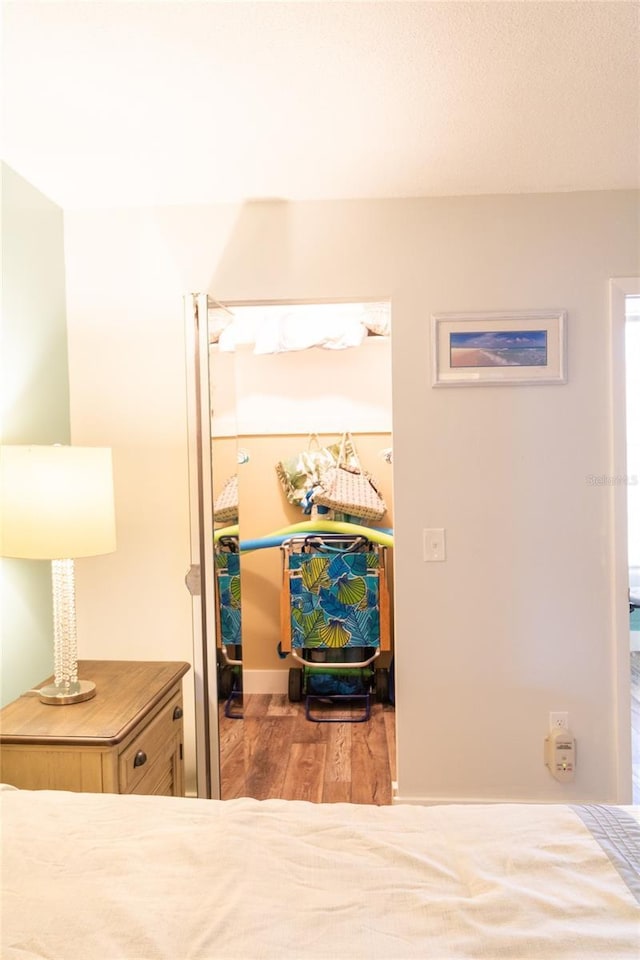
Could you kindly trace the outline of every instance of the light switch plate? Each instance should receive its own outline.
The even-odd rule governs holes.
[[[446,547],[445,532],[444,528],[431,528],[423,530],[423,554],[425,562],[444,562],[446,559]]]

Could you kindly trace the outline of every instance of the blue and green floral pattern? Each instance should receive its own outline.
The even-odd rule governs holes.
[[[218,597],[220,617],[221,640],[225,645],[242,643],[241,622],[240,554],[236,553],[221,551],[215,554],[215,563],[218,588]]]
[[[292,646],[296,648],[318,648],[379,647],[380,641],[379,582],[378,575],[379,557],[375,552],[347,554],[293,553],[289,556],[291,607]]]

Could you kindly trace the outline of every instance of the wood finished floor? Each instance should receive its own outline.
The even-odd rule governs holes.
[[[253,695],[244,695],[244,718],[240,720],[226,718],[220,707],[221,797],[226,800],[246,795],[258,799],[276,798],[304,800],[315,802],[348,802],[366,804],[389,805],[392,801],[392,782],[395,778],[395,711],[391,705],[372,704],[370,720],[366,722],[332,722],[318,723],[306,720],[302,703],[290,703],[286,695]]]
[[[631,652],[631,710],[632,732],[632,767],[633,789],[633,804],[640,804],[640,652]]]

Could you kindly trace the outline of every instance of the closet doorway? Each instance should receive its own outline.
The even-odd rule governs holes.
[[[393,528],[390,304],[378,302],[219,304],[204,294],[185,298],[188,351],[192,572],[189,578],[193,601],[198,796],[277,796],[321,801],[390,802],[395,769],[395,726],[392,660]],[[318,508],[287,498],[284,468],[310,448],[334,450],[345,433],[351,435],[362,468],[372,475],[388,509],[378,522],[329,513],[328,517],[372,526],[386,544],[381,548],[390,597],[388,650],[377,650],[369,719],[360,723],[360,703],[317,703],[316,717],[327,711],[322,723],[306,718],[304,698],[297,702],[290,686],[296,664],[282,643],[283,572],[288,565],[284,534],[316,520]],[[237,484],[237,518],[231,508],[220,513],[222,490]]]

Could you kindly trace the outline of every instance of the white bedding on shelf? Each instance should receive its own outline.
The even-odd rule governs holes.
[[[293,801],[239,799],[226,802],[170,798],[4,790],[0,793],[2,824],[2,960],[142,960],[198,958],[252,960],[360,960],[449,960],[453,958],[523,960],[637,959],[640,954],[640,905],[613,861],[572,807],[525,804],[372,807],[344,804],[322,805]],[[609,808],[617,812],[638,828],[638,808]],[[633,860],[626,838],[628,865]]]

